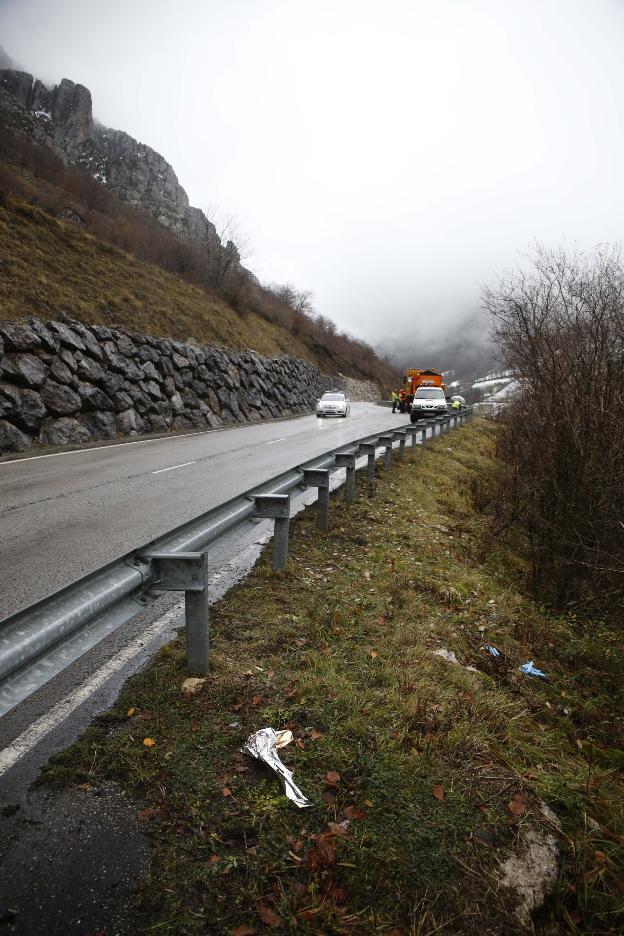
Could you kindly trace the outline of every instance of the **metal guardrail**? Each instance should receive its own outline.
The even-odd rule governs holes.
[[[274,519],[273,567],[281,570],[287,562],[290,495],[298,489],[318,488],[317,522],[320,529],[329,529],[330,472],[346,467],[346,502],[354,498],[356,461],[366,455],[368,482],[374,481],[377,448],[384,447],[384,466],[390,467],[394,442],[399,441],[399,457],[403,456],[408,436],[415,451],[418,434],[423,444],[429,427],[433,437],[461,424],[472,417],[472,407],[397,428],[391,432],[371,435],[347,444],[285,472],[178,527],[163,536],[131,552],[0,622],[0,716],[9,710],[106,636],[136,615],[163,591],[185,591],[187,663],[190,672],[206,673],[209,651],[207,549],[218,541],[241,530],[250,521],[266,518]]]

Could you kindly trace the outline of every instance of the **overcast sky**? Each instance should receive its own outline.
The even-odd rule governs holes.
[[[313,291],[316,308],[343,328],[376,344],[384,338],[399,339],[417,355],[422,339],[447,332],[478,308],[480,286],[514,263],[532,240],[590,247],[600,241],[621,241],[624,215],[624,0],[220,0],[108,0],[103,5],[79,0],[0,0],[0,41],[14,60],[51,83],[67,77],[91,88],[96,118],[151,145],[170,161],[195,206],[214,204],[236,215],[254,250],[247,264],[265,281],[287,281]]]

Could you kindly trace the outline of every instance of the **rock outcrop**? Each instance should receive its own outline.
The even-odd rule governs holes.
[[[0,325],[0,454],[24,451],[36,444],[62,446],[137,434],[212,428],[310,412],[317,397],[329,387],[343,386],[354,398],[374,399],[375,385],[343,378],[323,374],[310,362],[293,357],[267,358],[250,351],[235,352],[215,347],[202,347],[175,340],[162,339],[102,326],[85,326],[73,320],[44,322],[34,318],[25,323]]]
[[[212,251],[233,249],[222,244],[214,226],[199,209],[193,208],[171,165],[156,151],[123,132],[103,127],[93,119],[91,93],[86,87],[64,78],[55,88],[49,88],[26,72],[0,68],[0,110],[9,125],[32,136],[39,142],[48,146],[67,162],[85,169],[123,201],[150,213],[161,223],[183,238],[191,240]]]

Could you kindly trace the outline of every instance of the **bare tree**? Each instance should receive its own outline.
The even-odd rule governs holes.
[[[493,320],[493,333],[508,366],[517,373],[522,392],[506,416],[498,448],[507,468],[499,499],[500,515],[525,527],[531,545],[533,589],[558,608],[578,599],[590,585],[589,600],[604,594],[606,581],[610,590],[624,590],[624,484],[624,266],[619,249],[602,245],[591,256],[562,249],[550,250],[537,246],[528,257],[528,266],[503,277],[495,288],[484,290],[483,301]]]
[[[230,288],[241,275],[242,262],[252,255],[248,236],[242,232],[238,219],[233,214],[223,213],[216,204],[204,208],[204,214],[214,229],[214,234],[207,238],[205,249],[206,281],[211,288],[219,290]]]

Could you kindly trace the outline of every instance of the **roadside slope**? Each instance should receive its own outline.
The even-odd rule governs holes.
[[[223,300],[152,264],[146,263],[21,200],[10,198],[0,205],[0,254],[3,274],[0,280],[0,320],[16,321],[32,315],[54,319],[61,310],[85,324],[115,324],[158,337],[191,338],[203,344],[215,344],[235,350],[253,349],[270,357],[287,354],[315,361],[303,341],[253,313],[242,318]]]
[[[528,910],[546,888],[555,892],[536,919],[537,932],[618,932],[624,843],[622,767],[621,640],[605,623],[550,616],[523,594],[524,559],[518,545],[497,535],[484,504],[498,469],[493,458],[494,426],[477,420],[381,474],[374,501],[362,496],[350,509],[334,495],[331,534],[317,533],[310,510],[293,523],[291,558],[285,575],[272,573],[268,553],[245,582],[213,609],[213,670],[199,694],[183,696],[184,656],[181,642],[165,648],[150,668],[129,683],[115,708],[51,766],[47,780],[65,783],[78,796],[96,796],[101,785],[114,781],[136,797],[136,812],[152,839],[151,869],[143,889],[140,931],[175,934],[280,931],[337,933],[502,934],[531,931]],[[273,776],[254,767],[239,751],[248,735],[265,725],[293,730],[296,742],[281,753],[313,808],[300,811],[286,800]],[[549,681],[531,680],[518,670],[530,658],[550,675]],[[498,663],[482,648],[489,641],[505,654]],[[544,874],[535,877],[536,848],[544,859]],[[554,859],[562,851],[559,875]]]

